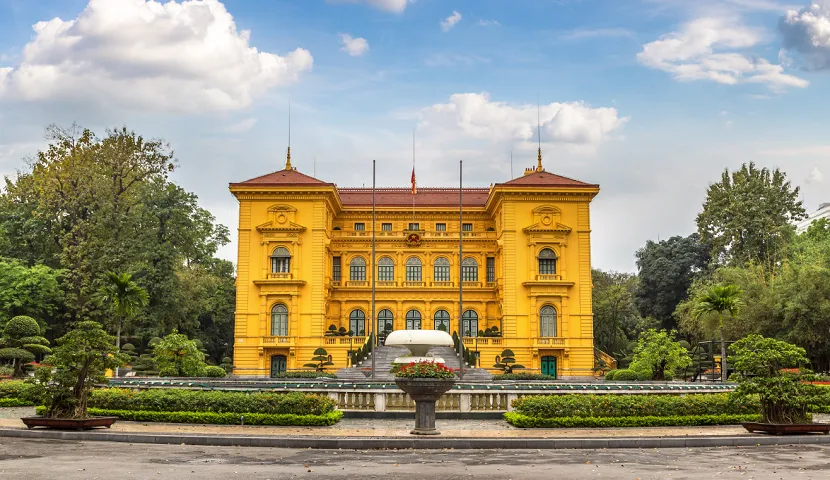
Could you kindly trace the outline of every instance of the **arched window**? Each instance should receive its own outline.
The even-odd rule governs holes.
[[[291,258],[290,253],[285,247],[278,247],[273,252],[271,256],[271,273],[290,273],[290,262]]]
[[[473,258],[465,258],[462,263],[462,281],[469,282],[478,282],[478,265],[477,261]]]
[[[421,314],[416,310],[409,310],[406,315],[406,330],[421,330]]]
[[[378,314],[378,332],[392,332],[394,323],[393,322],[394,318],[392,312],[387,309],[383,309]]]
[[[350,263],[350,281],[366,281],[366,261],[361,257],[354,257]]]
[[[450,317],[449,313],[445,310],[439,310],[435,312],[434,319],[434,329],[446,332],[449,332],[450,324]]]
[[[476,337],[478,333],[478,316],[476,312],[472,310],[468,310],[463,313],[462,318],[462,336],[467,337]]]
[[[421,260],[417,257],[410,257],[406,262],[406,281],[418,282],[422,281],[422,265]]]
[[[556,337],[557,335],[556,329],[557,317],[557,313],[554,307],[550,306],[544,306],[540,311],[540,337]]]
[[[551,275],[556,274],[556,265],[557,257],[553,250],[549,248],[545,248],[539,252],[538,258],[539,274],[546,275]]]
[[[282,304],[277,304],[272,308],[271,331],[271,336],[288,336],[288,310],[286,306]]]
[[[434,262],[434,281],[446,282],[450,281],[450,263],[448,259],[444,257],[438,257]]]
[[[378,262],[378,274],[377,281],[394,281],[394,263],[392,259],[388,257],[382,257]]]
[[[365,335],[365,315],[363,311],[358,309],[356,309],[351,312],[349,317],[350,323],[350,330],[353,335],[361,336]]]

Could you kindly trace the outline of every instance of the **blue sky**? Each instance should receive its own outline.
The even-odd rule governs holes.
[[[203,205],[234,230],[237,206],[226,185],[283,167],[289,100],[292,106],[292,159],[299,170],[343,186],[369,185],[372,159],[378,159],[380,184],[406,186],[412,162],[412,137],[414,132],[419,185],[455,185],[457,160],[464,159],[470,185],[483,186],[511,178],[510,150],[514,176],[535,162],[537,101],[541,111],[545,169],[601,185],[602,191],[593,204],[593,263],[598,268],[634,271],[634,251],[647,240],[691,233],[708,184],[718,179],[722,170],[748,161],[785,170],[794,184],[800,185],[807,210],[830,198],[824,174],[830,174],[830,137],[827,133],[830,81],[830,0],[486,0],[464,1],[434,0],[217,0],[166,2],[135,0],[0,0],[0,174],[11,174],[44,144],[43,128],[51,123],[78,123],[99,132],[124,125],[148,137],[162,137],[172,144],[180,165],[173,178],[199,195]],[[219,252],[233,261],[235,244]]]

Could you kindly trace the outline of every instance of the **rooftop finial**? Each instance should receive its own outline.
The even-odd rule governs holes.
[[[537,166],[536,171],[540,172],[545,170],[542,165],[541,140],[541,133],[540,110],[540,106],[538,96],[537,97],[537,135],[538,145],[537,162]]]
[[[288,145],[287,150],[285,170],[292,170],[291,159],[290,147],[291,141],[291,101],[289,95],[288,110]]]

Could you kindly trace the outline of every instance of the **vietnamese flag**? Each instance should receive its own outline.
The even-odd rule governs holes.
[[[413,168],[411,177],[412,193],[413,195],[417,193],[416,184],[416,179],[414,167]]]

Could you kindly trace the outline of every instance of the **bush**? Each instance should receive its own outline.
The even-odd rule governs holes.
[[[11,367],[3,365],[0,365],[0,375],[4,376],[8,375],[12,375],[14,373],[14,369]]]
[[[725,425],[733,425],[745,422],[754,422],[759,420],[760,414],[723,414],[719,415],[663,416],[606,417],[565,417],[549,418],[533,417],[514,412],[507,412],[503,415],[507,422],[516,427],[523,428],[589,428],[678,426]]]
[[[614,369],[616,370],[611,370],[606,373],[604,377],[605,381],[610,381],[615,380],[615,376],[617,375],[618,370]]]
[[[161,376],[188,377],[196,377],[201,376],[205,368],[204,355],[199,349],[196,341],[188,339],[186,335],[175,333],[171,333],[153,347],[153,353]]]
[[[0,398],[0,407],[16,407],[35,406],[37,403],[14,398]]]
[[[739,399],[726,393],[720,394],[692,394],[683,396],[665,395],[554,395],[522,397],[512,402],[516,412],[532,417],[545,418],[570,417],[620,417],[675,416],[726,415],[742,415],[758,413],[758,399]]]
[[[40,404],[44,399],[45,390],[43,386],[39,384],[27,381],[19,380],[10,380],[8,381],[0,381],[0,400],[5,399],[15,399],[32,404]]]
[[[318,415],[275,414],[196,412],[173,412],[117,410],[90,408],[89,414],[99,416],[116,416],[123,420],[133,421],[179,423],[214,424],[236,425],[242,424],[244,415],[244,425],[298,426],[329,426],[338,422],[343,417],[343,412],[338,410]],[[37,414],[46,410],[42,407],[38,407]]]
[[[336,405],[335,401],[325,396],[297,392],[285,393],[272,393],[268,392],[256,393],[173,389],[164,388],[160,389],[138,390],[115,388],[106,388],[93,391],[89,403],[90,407],[112,410],[123,410],[169,412],[257,413],[268,414],[321,415],[335,410]]]
[[[523,373],[513,373],[511,374],[500,374],[494,376],[494,380],[554,380],[557,378],[555,376],[543,374]]]
[[[27,316],[17,316],[10,319],[4,328],[3,332],[6,337],[16,339],[26,337],[40,337],[40,327],[35,319]]]
[[[616,370],[616,374],[613,376],[614,381],[636,381],[640,380],[640,375],[636,372],[632,370],[628,369],[622,369]]]
[[[217,366],[207,366],[204,370],[204,376],[212,378],[221,378],[226,376],[226,371],[224,368]]]
[[[336,378],[336,374],[330,373],[310,371],[288,371],[272,375],[271,374],[271,378],[304,379],[329,378]]]

